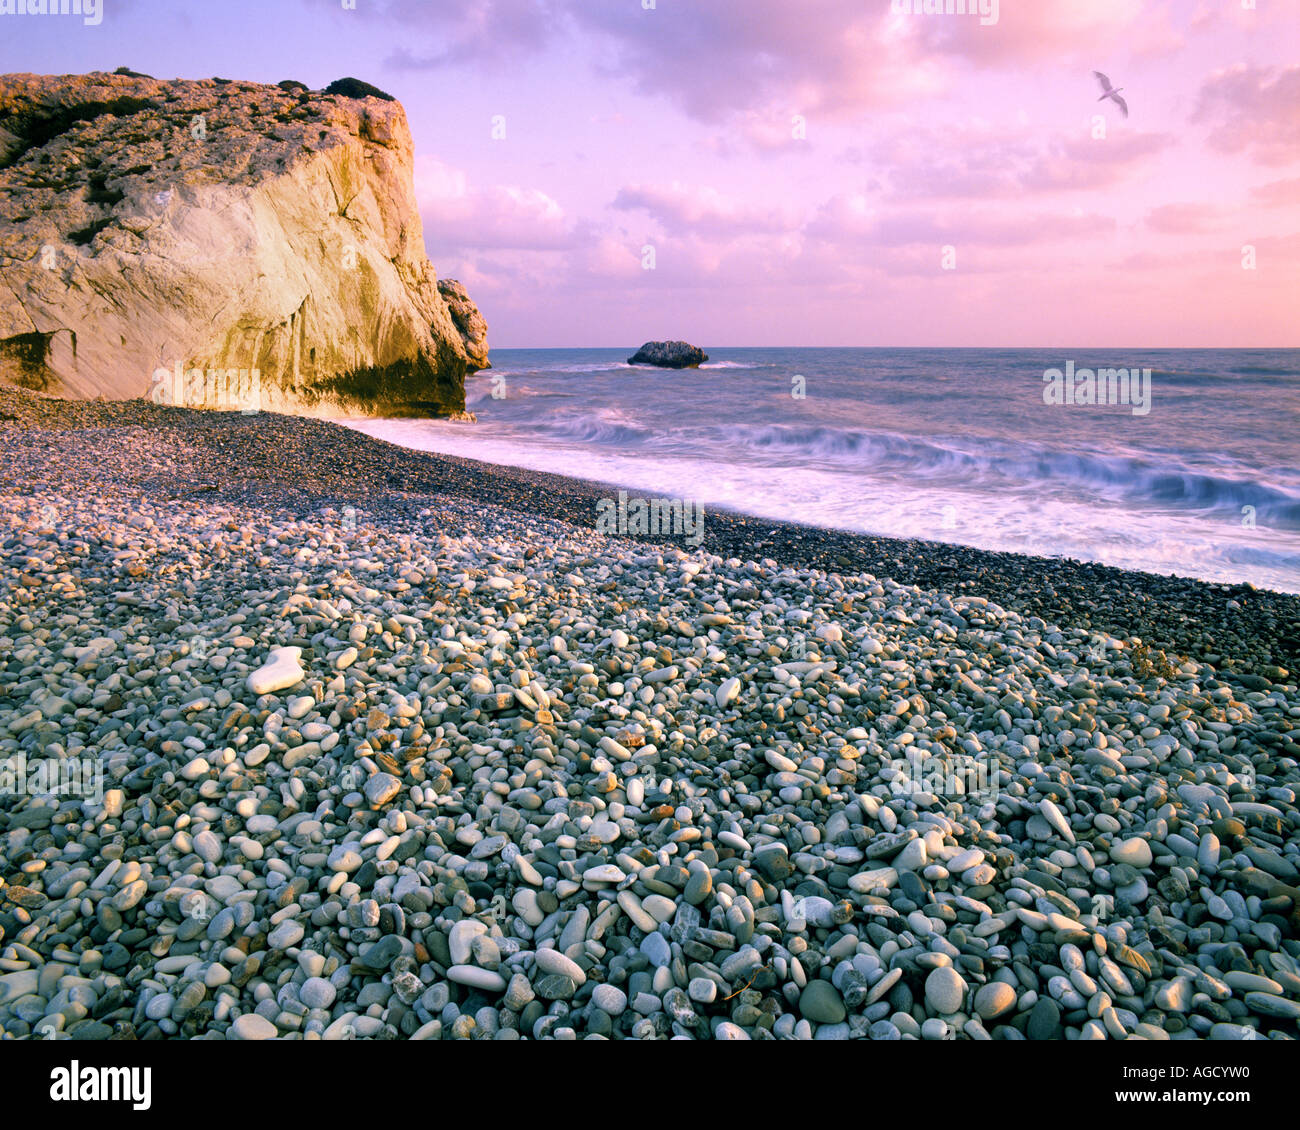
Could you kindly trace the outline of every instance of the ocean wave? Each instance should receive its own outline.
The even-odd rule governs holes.
[[[855,464],[870,463],[880,470],[926,479],[958,479],[995,487],[1007,483],[1032,489],[1040,486],[1073,487],[1128,505],[1152,506],[1245,516],[1244,507],[1251,507],[1258,522],[1300,530],[1300,494],[1248,477],[1244,468],[1237,474],[1219,474],[1185,466],[1157,464],[1138,457],[1044,448],[1026,444],[982,443],[978,450],[905,435],[820,428],[792,430],[812,434],[774,435],[772,428],[760,428],[745,440],[758,446],[786,446],[839,460],[850,457]]]
[[[523,373],[514,374],[503,372],[499,376],[510,378],[505,387],[505,399],[517,400],[526,399],[565,401],[573,399],[575,394],[562,388],[551,386],[535,386],[519,383],[519,378],[527,375]],[[481,404],[493,400],[493,388],[501,387],[490,381],[477,383],[467,383],[465,389],[467,406]]]
[[[604,410],[600,415],[539,422],[539,430],[547,439],[586,445],[617,446],[624,454],[651,447],[662,454],[734,465],[748,461],[791,463],[834,470],[851,470],[918,483],[945,483],[985,490],[1073,490],[1124,505],[1218,513],[1242,519],[1250,506],[1259,524],[1300,529],[1300,494],[1250,477],[1244,469],[1213,471],[1125,455],[1057,449],[1026,443],[963,440],[944,436],[929,437],[817,425],[718,425],[669,429],[650,429],[621,414]]]
[[[620,417],[615,413],[603,412],[598,416],[584,416],[540,422],[537,432],[546,439],[597,445],[616,445],[622,448],[637,447],[653,439],[656,434],[654,430],[638,425]]]
[[[1293,378],[1300,374],[1300,370],[1293,368],[1282,368],[1263,366],[1235,366],[1228,370],[1230,373],[1254,376],[1275,376]]]
[[[625,361],[613,361],[607,362],[580,364],[558,364],[540,369],[536,371],[584,373],[631,369],[641,367],[631,365]]]
[[[477,376],[483,378],[489,378],[494,375],[513,376],[527,376],[572,373],[591,373],[623,370],[642,367],[629,365],[626,361],[611,360],[606,362],[574,363],[541,363],[512,369],[495,366],[491,369],[478,371]]]

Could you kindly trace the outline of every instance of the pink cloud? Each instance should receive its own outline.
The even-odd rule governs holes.
[[[753,205],[728,197],[709,186],[691,187],[674,180],[670,185],[658,186],[636,184],[621,188],[612,203],[615,208],[626,210],[643,209],[668,231],[686,231],[716,235],[787,231],[797,225],[788,208],[777,205]]]
[[[1294,238],[1300,183],[1284,165],[1300,152],[1292,0],[1261,0],[1258,14],[1228,0],[999,0],[999,20],[894,14],[888,0],[663,0],[648,10],[637,0],[487,0],[470,6],[412,0],[362,0],[380,19],[381,49],[412,86],[414,67],[441,72],[420,94],[392,87],[412,105],[419,153],[430,136],[442,161],[421,168],[419,200],[439,272],[460,275],[513,344],[589,340],[594,332],[642,337],[650,311],[675,337],[701,325],[733,341],[884,338],[959,342],[1166,336],[1173,345],[1219,324],[1261,344],[1289,338],[1282,292],[1300,269]],[[505,162],[446,107],[501,89],[514,113],[531,112],[532,141]],[[1095,67],[1129,91],[1132,119],[1096,102]],[[1240,245],[1258,246],[1260,270],[1241,272]],[[957,250],[957,271],[941,270],[941,248]],[[1089,126],[1104,114],[1110,136],[1094,141]],[[655,246],[656,269],[641,267],[644,244]],[[930,295],[944,298],[932,313],[921,312]]]
[[[1056,192],[1103,188],[1116,184],[1138,171],[1145,162],[1172,146],[1172,136],[1154,133],[1113,133],[1102,141],[1088,136],[1011,136],[986,124],[923,129],[914,126],[869,149],[865,159],[869,166],[882,170],[880,177],[892,199],[901,200],[960,198],[1023,198],[1026,192]]]
[[[943,84],[939,64],[916,57],[904,40],[890,33],[887,4],[845,0],[815,0],[795,5],[782,0],[697,0],[687,9],[667,4],[647,12],[638,4],[593,4],[572,0],[572,12],[577,23],[612,40],[618,53],[608,71],[631,76],[639,91],[667,96],[696,118],[715,123],[746,112],[781,121],[787,133],[792,113],[838,115],[867,105],[902,101],[936,91]]]
[[[549,0],[477,0],[470,4],[430,3],[426,0],[368,0],[374,4],[378,15],[429,33],[412,46],[404,45],[396,49],[385,62],[397,69],[430,69],[483,61],[496,62],[534,53],[556,34],[563,31],[566,23],[562,3],[553,3]]]
[[[1162,153],[1173,144],[1174,138],[1164,134],[1135,132],[1109,135],[1105,140],[1082,137],[1056,139],[1034,159],[1020,180],[1021,187],[1030,190],[1072,190],[1108,187],[1122,181],[1148,159]]]
[[[1169,52],[1183,41],[1169,26],[1168,14],[1139,0],[1001,0],[996,23],[985,24],[979,15],[930,16],[895,13],[889,0],[808,0],[796,5],[784,0],[695,0],[688,12],[666,4],[648,13],[635,4],[594,4],[569,0],[574,24],[606,34],[618,51],[609,73],[629,74],[641,91],[668,96],[699,120],[717,122],[739,114],[753,130],[755,117],[780,121],[781,128],[766,135],[772,144],[786,144],[789,115],[796,112],[836,119],[871,108],[897,107],[953,89],[955,64],[1031,68],[1058,63],[1063,52],[1080,61],[1120,50],[1130,54]]]
[[[1300,64],[1278,68],[1241,63],[1215,72],[1201,85],[1192,121],[1209,122],[1212,127],[1207,139],[1209,145],[1220,152],[1239,153],[1250,151],[1260,164],[1279,165],[1294,162],[1300,154]]]
[[[627,79],[638,92],[667,98],[697,120],[736,128],[739,136],[759,150],[784,150],[793,144],[791,117],[840,122],[868,109],[898,109],[954,90],[962,64],[1033,70],[1071,58],[1084,76],[1098,57],[1172,51],[1182,39],[1170,30],[1168,11],[1137,0],[999,0],[997,22],[986,27],[979,16],[932,16],[895,14],[889,0],[746,0],[694,0],[686,6],[665,0],[648,10],[634,0],[594,4],[589,0],[485,0],[473,5],[429,5],[426,0],[377,0],[380,14],[405,26],[412,40],[389,58],[397,68],[436,68],[503,59],[586,38],[594,67],[606,79]]]
[[[1289,206],[1293,208],[1300,206],[1300,176],[1272,181],[1251,190],[1251,196],[1266,207]]]
[[[825,204],[805,230],[808,236],[835,244],[851,242],[882,246],[901,246],[916,244],[965,246],[971,245],[1022,246],[1052,241],[1083,239],[1116,229],[1115,219],[1078,210],[1068,213],[1011,214],[1003,211],[975,210],[965,206],[921,212],[881,214],[863,195],[839,194]]]
[[[1223,210],[1217,206],[1203,203],[1172,203],[1154,208],[1148,213],[1145,222],[1148,229],[1162,234],[1177,235],[1200,234],[1216,230],[1222,226]]]
[[[416,158],[415,188],[424,226],[426,243],[431,249],[437,246],[550,250],[570,247],[579,236],[578,227],[569,223],[560,204],[540,189],[498,185],[481,188],[472,186],[464,172],[427,155]]]
[[[1062,56],[1083,59],[1122,48],[1126,53],[1147,54],[1168,52],[1181,44],[1181,37],[1169,26],[1167,14],[1140,0],[1035,0],[1031,3],[1003,0],[997,5],[997,23],[984,25],[979,15],[906,15],[894,17],[923,50],[957,56],[982,66],[1039,66],[1046,58],[1058,63]]]

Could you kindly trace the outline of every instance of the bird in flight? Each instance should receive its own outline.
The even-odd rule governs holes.
[[[1118,91],[1124,88],[1113,88],[1108,77],[1100,72],[1094,71],[1093,73],[1100,83],[1103,93],[1098,100],[1112,99],[1119,107],[1124,117],[1128,118],[1128,108],[1124,99],[1120,96]]]

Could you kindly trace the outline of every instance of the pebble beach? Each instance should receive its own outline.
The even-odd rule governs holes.
[[[1293,1040],[1300,1032],[1300,686],[1300,597],[1083,564],[844,534],[710,512],[701,547],[608,538],[591,529],[603,486],[404,450],[323,421],[122,403],[75,403],[0,389],[0,763],[97,765],[103,789],[42,792],[12,778],[0,792],[0,1029],[5,1039],[454,1039]]]

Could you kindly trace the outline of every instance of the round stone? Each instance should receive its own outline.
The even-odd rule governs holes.
[[[839,993],[829,981],[816,980],[809,982],[800,995],[799,1008],[802,1015],[813,1022],[821,1024],[837,1023],[845,1019],[846,1009]]]
[[[211,769],[206,759],[200,756],[193,759],[186,763],[180,771],[180,775],[187,781],[194,781],[206,775]]]
[[[452,964],[456,965],[469,964],[472,954],[472,944],[475,938],[488,933],[488,928],[483,922],[473,919],[463,919],[453,924],[449,932],[449,950]]]
[[[698,1003],[707,1004],[711,1003],[716,999],[718,988],[716,982],[707,977],[698,977],[690,980],[687,991],[690,999]]]
[[[964,1000],[967,986],[960,974],[952,966],[940,966],[930,972],[926,979],[924,991],[927,1004],[931,1011],[940,1015],[948,1015],[959,1011]]]
[[[1060,1008],[1056,1001],[1047,996],[1040,996],[1030,1014],[1025,1033],[1029,1039],[1041,1041],[1058,1039],[1061,1035]]]
[[[619,1017],[627,1010],[628,1000],[626,995],[619,987],[603,983],[596,986],[592,992],[591,999],[592,1003],[596,1008],[612,1017]]]
[[[241,1041],[268,1040],[277,1038],[278,1032],[274,1024],[256,1013],[245,1013],[234,1021],[229,1030],[230,1038]]]
[[[336,995],[336,988],[329,980],[319,977],[312,977],[304,982],[299,991],[299,1000],[310,1008],[326,1009],[334,1002]]]
[[[347,844],[341,844],[332,849],[327,859],[327,866],[333,871],[349,874],[358,870],[362,865],[362,857],[355,845]]]
[[[692,872],[684,890],[683,896],[686,902],[691,905],[698,905],[704,902],[712,892],[712,875],[706,870],[700,869]]]
[[[217,836],[210,830],[204,830],[193,837],[193,849],[205,862],[214,863],[221,858],[222,850],[221,843]]]
[[[396,777],[384,771],[373,775],[365,782],[364,791],[367,799],[372,807],[378,807],[393,799],[402,789],[402,782]]]
[[[1017,996],[1015,990],[1005,982],[995,981],[982,985],[976,993],[974,1002],[975,1010],[984,1021],[991,1021],[1007,1013],[1016,1006]]]
[[[1124,863],[1143,870],[1151,866],[1153,859],[1153,854],[1149,842],[1145,839],[1138,837],[1132,837],[1113,844],[1109,852],[1112,862]]]
[[[641,943],[640,950],[650,961],[655,967],[667,967],[672,959],[671,946],[667,939],[661,934],[657,932],[647,934]]]
[[[151,998],[145,1008],[145,1016],[153,1021],[161,1020],[169,1016],[175,1003],[175,997],[170,993],[162,993]]]
[[[267,935],[267,944],[273,949],[284,950],[296,945],[303,940],[305,931],[302,925],[294,919],[286,919]]]
[[[922,1039],[928,1041],[943,1041],[949,1034],[949,1026],[942,1018],[932,1017],[926,1019],[921,1026]]]

